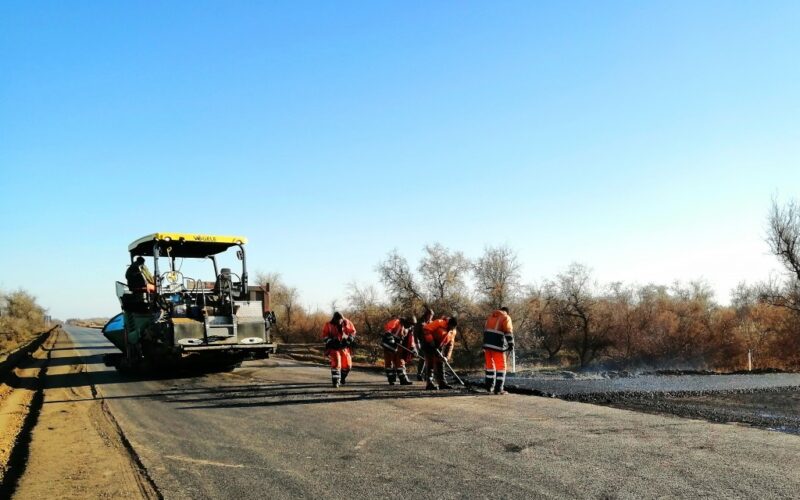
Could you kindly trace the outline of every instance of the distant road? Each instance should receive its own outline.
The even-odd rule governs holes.
[[[752,497],[794,497],[800,489],[800,437],[781,433],[521,395],[493,396],[453,391],[430,394],[417,384],[408,389],[389,386],[375,374],[353,373],[347,386],[333,391],[327,368],[281,359],[248,362],[236,372],[169,380],[130,381],[102,364],[101,354],[110,346],[97,330],[66,326],[86,363],[99,397],[103,397],[164,498],[477,498]],[[84,379],[64,374],[61,384],[85,384]]]

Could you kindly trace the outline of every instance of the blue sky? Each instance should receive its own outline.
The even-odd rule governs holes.
[[[736,282],[762,280],[776,265],[764,245],[765,217],[772,196],[796,197],[800,183],[800,5],[796,2],[82,2],[5,2],[0,5],[0,235],[0,289],[27,288],[57,317],[108,315],[118,309],[112,282],[123,277],[129,241],[158,230],[248,235],[251,270],[276,271],[299,289],[306,304],[325,308],[337,297],[342,304],[348,281],[377,282],[373,266],[395,247],[414,262],[424,244],[438,242],[476,257],[487,244],[506,243],[520,253],[526,282],[552,276],[576,260],[592,267],[598,280],[646,283],[705,278],[723,302]]]

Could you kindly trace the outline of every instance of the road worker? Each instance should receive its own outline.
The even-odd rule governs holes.
[[[337,311],[333,315],[332,320],[324,325],[322,334],[322,338],[325,343],[325,353],[330,359],[332,385],[335,389],[346,383],[346,378],[350,371],[352,362],[351,353],[351,349],[356,334],[356,330],[352,322]]]
[[[413,332],[414,339],[418,352],[423,352],[424,334],[424,326],[432,320],[434,316],[434,312],[431,308],[426,306],[421,317],[421,321],[415,324]],[[423,356],[419,358],[417,366],[417,379],[421,381],[426,379],[427,381],[425,357]]]
[[[144,257],[138,256],[132,264],[128,268],[125,274],[126,279],[129,290],[136,292],[137,291],[147,292],[150,293],[155,292],[155,281],[151,272],[146,266]]]
[[[406,363],[416,355],[416,348],[413,341],[412,329],[417,320],[413,318],[394,318],[388,321],[385,325],[381,344],[384,351],[384,359],[386,375],[389,385],[394,385],[396,380],[402,385],[412,385],[412,382],[408,379],[406,371]]]
[[[456,334],[457,321],[455,317],[445,318],[433,320],[423,326],[423,347],[425,354],[425,361],[428,367],[426,372],[427,378],[426,390],[430,390],[447,389],[452,388],[444,379],[443,366],[443,354],[441,349],[452,343]]]
[[[486,322],[483,335],[484,339],[485,365],[485,384],[487,392],[502,395],[507,394],[504,388],[506,373],[506,353],[513,350],[514,346],[513,329],[512,321],[508,313],[508,308],[502,307],[491,313]]]

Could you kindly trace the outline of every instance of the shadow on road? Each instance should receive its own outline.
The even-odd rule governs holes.
[[[50,367],[61,366],[103,364],[103,358],[104,354],[92,354],[90,355],[55,357],[51,357],[48,363]]]
[[[43,350],[48,351],[62,351],[66,350],[73,351],[77,349],[86,350],[96,349],[111,350],[118,350],[115,346],[109,343],[104,345],[82,345],[76,348],[75,346],[63,347],[57,347],[49,348],[43,347]]]
[[[179,391],[168,397],[167,401],[174,404],[182,404],[177,409],[184,410],[264,407],[351,402],[393,399],[430,398],[442,398],[468,396],[472,396],[476,394],[463,390],[425,391],[420,387],[413,389],[387,387],[385,383],[357,383],[334,390],[329,384],[282,384],[251,386],[244,388],[225,388],[208,391],[187,392]]]
[[[147,399],[177,405],[178,410],[214,409],[282,406],[350,402],[391,399],[434,398],[470,396],[475,394],[461,390],[425,391],[420,387],[416,389],[397,388],[389,389],[384,382],[362,382],[336,389],[325,383],[281,383],[251,384],[211,387],[176,387],[147,393],[99,397],[107,400],[126,399]],[[120,376],[113,372],[92,373],[93,380],[97,375]],[[44,404],[57,403],[61,401],[48,401]],[[74,374],[82,377],[85,382],[85,374]],[[117,383],[115,378],[110,383]]]
[[[126,384],[150,381],[166,381],[197,378],[201,379],[203,375],[214,374],[214,371],[187,371],[164,373],[140,374],[133,374],[121,373],[112,368],[100,371],[79,371],[67,373],[47,373],[45,381],[47,388],[74,388],[114,384]],[[50,366],[58,366],[102,363],[102,354],[82,357],[56,358],[51,359]],[[25,377],[13,376],[6,383],[15,388],[36,388],[39,383],[36,377]],[[99,356],[99,360],[93,360],[94,356]]]

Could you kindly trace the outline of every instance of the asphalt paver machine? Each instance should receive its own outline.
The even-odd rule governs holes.
[[[138,239],[129,245],[130,263],[125,283],[118,281],[115,288],[123,311],[104,325],[103,334],[122,352],[105,355],[105,363],[120,370],[133,369],[161,370],[196,364],[203,366],[235,366],[248,356],[264,358],[275,352],[277,346],[272,340],[270,330],[276,315],[269,309],[269,286],[248,287],[245,247],[246,237],[180,233],[154,233]],[[235,272],[226,267],[219,267],[220,257],[232,251],[239,265]],[[184,276],[182,270],[188,267],[203,275]],[[183,266],[189,260],[193,266]]]

